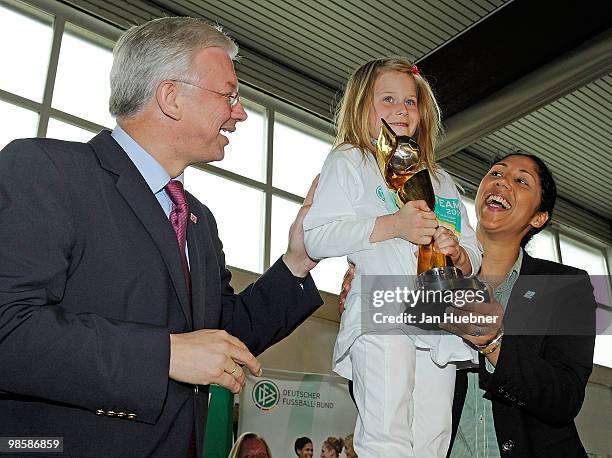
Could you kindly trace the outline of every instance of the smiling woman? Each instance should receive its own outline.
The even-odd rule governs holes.
[[[521,227],[526,230],[519,245],[524,248],[533,235],[537,234],[550,223],[556,197],[556,187],[552,176],[544,164],[537,156],[513,153],[497,160],[482,181],[479,187],[476,199],[476,209],[479,223],[492,237],[495,233],[508,234],[514,234],[522,231]]]
[[[473,343],[482,345],[478,372],[458,371],[453,409],[454,425],[457,429],[449,456],[459,458],[477,456],[498,457],[506,453],[524,457],[585,457],[586,453],[578,435],[574,421],[582,406],[587,381],[592,369],[594,336],[595,301],[592,287],[586,272],[559,264],[530,257],[523,249],[529,240],[551,221],[556,198],[555,182],[547,166],[536,156],[523,153],[512,153],[497,160],[480,183],[475,203],[478,220],[477,235],[484,248],[483,260],[480,275],[493,286],[494,303],[501,305],[504,329],[498,326],[497,337],[483,344],[466,328],[447,329]],[[520,319],[537,309],[539,328],[537,332],[525,332],[525,322]]]
[[[298,458],[312,458],[314,454],[314,450],[312,440],[307,437],[301,437],[295,440],[294,446],[294,450]]]

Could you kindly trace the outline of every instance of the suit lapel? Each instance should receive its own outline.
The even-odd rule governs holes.
[[[204,327],[205,285],[206,260],[204,251],[206,248],[203,242],[201,226],[207,224],[202,220],[203,216],[197,211],[197,201],[188,193],[186,193],[190,213],[187,225],[187,241],[189,253],[189,260],[191,276],[192,298],[193,321],[195,328],[200,328]]]
[[[141,222],[157,246],[168,270],[186,320],[190,329],[192,328],[191,310],[190,303],[181,264],[176,236],[161,206],[138,170],[126,154],[113,139],[108,131],[103,131],[89,142],[98,156],[102,168],[118,176],[116,183],[117,189]]]
[[[504,325],[508,334],[525,335],[543,335],[547,329],[551,316],[553,303],[547,298],[553,285],[549,284],[551,277],[543,274],[538,267],[538,260],[531,257],[525,252],[519,277],[513,288],[506,313],[507,318]]]

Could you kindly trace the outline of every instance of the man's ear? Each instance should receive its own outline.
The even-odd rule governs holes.
[[[547,212],[540,212],[538,211],[534,216],[530,222],[530,225],[535,228],[539,228],[541,227],[548,221],[549,217],[549,213]]]
[[[179,88],[177,82],[170,80],[164,80],[158,84],[155,94],[157,104],[161,112],[173,120],[180,120],[182,117],[182,108],[178,98],[178,94]]]

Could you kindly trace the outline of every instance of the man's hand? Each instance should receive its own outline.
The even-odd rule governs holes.
[[[241,365],[246,366],[255,377],[261,375],[261,364],[248,350],[244,343],[222,330],[200,330],[187,333],[170,335],[171,345],[171,350],[169,376],[174,380],[187,383],[204,385],[215,384],[225,387],[234,393],[239,393],[245,385],[245,374]]]
[[[292,224],[289,231],[289,241],[287,250],[282,259],[294,276],[303,278],[318,264],[308,256],[305,249],[304,240],[303,221],[312,204],[314,195],[319,179],[318,174],[313,181],[302,206],[298,212],[295,220]]]
[[[491,302],[475,302],[467,303],[461,307],[451,306],[447,307],[445,313],[452,313],[459,317],[474,317],[478,319],[476,324],[468,323],[440,323],[440,328],[459,336],[475,345],[486,345],[492,341],[498,334],[501,328],[504,314],[503,306],[493,299]],[[493,323],[484,323],[479,319],[486,317],[494,317]],[[492,290],[489,290],[489,297],[493,298]]]
[[[340,294],[338,298],[338,306],[339,316],[343,313],[345,306],[344,306],[346,298],[351,288],[351,284],[354,278],[355,272],[355,264],[349,262],[349,266],[345,274],[342,282],[342,286]]]

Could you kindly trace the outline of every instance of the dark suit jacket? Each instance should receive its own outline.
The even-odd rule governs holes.
[[[590,282],[586,272],[559,264],[530,257],[525,252],[519,278],[514,286],[505,315],[504,324],[506,331],[493,375],[486,371],[484,357],[480,355],[479,375],[481,388],[486,391],[485,397],[491,400],[498,445],[502,457],[585,457],[586,453],[577,433],[574,420],[582,405],[587,382],[592,369],[596,306]],[[457,377],[453,410],[453,425],[456,432],[467,390],[467,371],[457,371]]]
[[[214,217],[206,206],[188,194],[189,210],[198,217],[197,225],[190,220],[187,228],[193,295],[191,307],[181,268],[175,235],[163,210],[135,166],[106,130],[86,144],[43,139],[17,140],[0,152],[0,436],[64,436],[64,453],[69,456],[128,457],[139,456],[185,457],[195,423],[199,450],[206,418],[209,387],[197,387],[169,380],[169,334],[207,328],[224,329],[241,339],[255,355],[286,336],[322,303],[312,279],[308,276],[302,288],[280,259],[259,280],[237,296],[232,289]],[[234,204],[240,206],[239,195]]]

